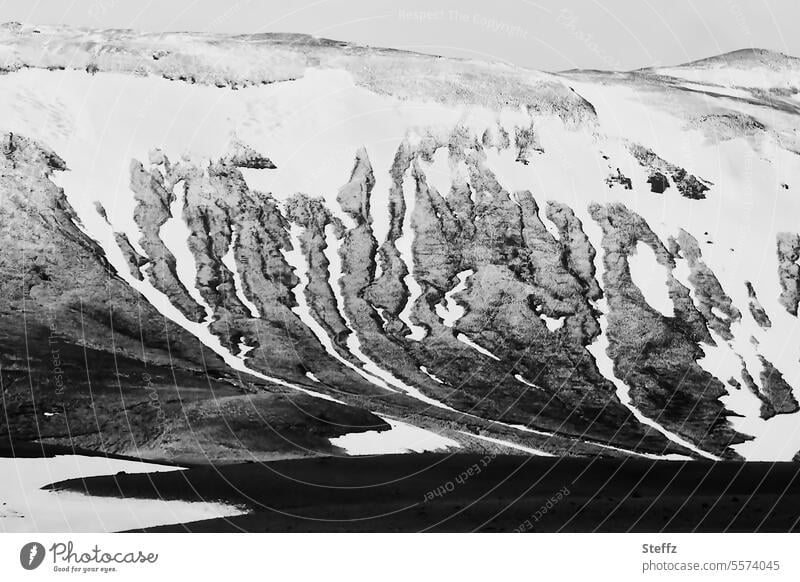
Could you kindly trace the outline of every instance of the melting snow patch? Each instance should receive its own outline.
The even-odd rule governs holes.
[[[244,340],[240,340],[238,344],[238,352],[237,356],[243,360],[244,360],[247,354],[255,348],[246,344]]]
[[[214,316],[214,312],[210,305],[205,301],[196,285],[197,277],[197,269],[195,257],[188,245],[188,240],[191,234],[191,230],[183,218],[183,210],[185,203],[184,181],[180,181],[173,186],[173,200],[170,206],[171,217],[160,227],[159,236],[166,247],[174,256],[176,263],[176,273],[181,283],[198,305],[202,306],[206,312],[205,324],[212,323]]]
[[[631,277],[635,285],[639,288],[648,304],[666,317],[674,317],[674,307],[667,288],[667,272],[665,267],[658,263],[655,254],[649,245],[640,241],[637,245],[635,254],[628,255],[628,263]]]
[[[414,277],[414,268],[413,247],[415,235],[412,225],[412,216],[414,211],[416,195],[416,178],[404,176],[403,185],[403,194],[406,205],[406,210],[403,223],[403,232],[396,242],[396,246],[409,272],[404,279],[409,294],[405,306],[399,315],[399,319],[408,326],[410,332],[406,337],[414,341],[421,341],[428,334],[425,327],[415,324],[411,320],[411,313],[417,300],[422,293],[422,289]]]
[[[442,319],[443,323],[446,327],[451,327],[465,314],[465,309],[454,299],[454,295],[461,293],[466,289],[468,278],[475,273],[471,268],[457,273],[458,283],[454,288],[445,294],[443,301],[444,305],[440,302],[435,307],[436,314]]]
[[[515,379],[523,384],[535,389],[542,391],[543,389],[539,386],[528,381],[521,375],[517,373],[514,377]]]
[[[612,360],[607,354],[609,343],[607,335],[607,315],[608,309],[605,299],[600,299],[596,305],[601,314],[599,320],[601,328],[601,333],[593,343],[586,348],[593,355],[601,374],[614,384],[617,397],[624,406],[629,409],[634,416],[640,423],[652,427],[663,435],[669,440],[708,459],[719,461],[718,457],[704,451],[677,435],[668,430],[657,422],[647,417],[633,405],[628,385],[614,373]]]
[[[427,397],[415,387],[409,385],[396,377],[390,372],[382,368],[366,355],[361,349],[360,341],[351,324],[344,308],[344,301],[339,284],[339,280],[342,276],[341,265],[341,258],[338,251],[342,243],[336,239],[331,230],[327,235],[328,247],[325,251],[329,261],[330,284],[337,302],[337,307],[347,326],[351,331],[347,339],[347,347],[354,356],[361,361],[366,371],[375,376],[377,380],[383,382],[386,389],[395,392],[389,385],[395,386],[410,396],[429,405],[456,412],[454,409],[437,400]],[[388,322],[383,309],[375,308],[382,319],[385,327]]]
[[[236,295],[240,302],[249,310],[251,317],[255,318],[259,318],[260,314],[255,304],[246,297],[243,287],[242,279],[237,266],[235,258],[235,253],[236,243],[238,239],[238,233],[235,227],[233,227],[231,240],[229,248],[226,254],[222,257],[221,261],[231,274],[233,278]]]
[[[420,162],[425,171],[425,180],[428,187],[435,189],[440,196],[447,197],[451,187],[451,173],[449,159],[449,152],[447,147],[439,147],[433,155],[432,163]]]
[[[484,348],[477,344],[464,334],[460,332],[456,337],[458,340],[475,350],[482,354],[487,356],[497,361],[501,361],[501,359],[485,348]]]
[[[555,456],[542,450],[535,449],[504,440],[486,436],[474,434],[462,431],[458,431],[459,433],[472,438],[476,438],[485,441],[524,452],[536,456],[541,456],[552,457]]]
[[[332,445],[345,449],[348,455],[356,456],[361,455],[393,454],[414,452],[418,453],[445,450],[453,448],[460,448],[459,443],[434,432],[391,419],[384,419],[392,428],[387,431],[369,431],[349,434],[329,439]]]
[[[0,497],[6,505],[0,515],[0,532],[111,532],[240,515],[244,512],[238,508],[220,503],[175,501],[158,499],[95,497],[74,492],[58,492],[40,489],[48,484],[70,479],[104,475],[113,475],[119,472],[134,473],[149,473],[182,470],[181,468],[134,461],[74,455],[62,455],[49,458],[0,458],[0,472],[4,477],[0,482]]]
[[[539,316],[544,320],[545,324],[549,331],[553,332],[559,330],[563,326],[565,319],[565,315],[558,318],[553,318],[540,313]]]
[[[425,366],[420,366],[420,370],[429,377],[436,382],[440,384],[444,384],[446,383],[430,372],[428,370]]]
[[[382,379],[373,376],[344,358],[335,349],[330,338],[324,329],[311,314],[305,294],[305,290],[309,282],[308,277],[308,263],[306,258],[303,254],[300,239],[302,227],[296,225],[292,225],[289,232],[293,251],[281,251],[287,262],[294,270],[300,282],[294,287],[293,291],[297,305],[292,310],[314,334],[325,349],[327,353],[347,367],[353,370],[371,383],[383,389],[394,392]]]

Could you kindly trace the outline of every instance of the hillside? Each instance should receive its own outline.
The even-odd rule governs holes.
[[[351,433],[366,432],[401,451],[442,448],[550,455],[627,455],[667,458],[790,460],[800,449],[798,422],[800,269],[798,107],[791,59],[761,52],[633,73],[573,72],[556,75],[477,61],[452,60],[294,35],[223,36],[41,28],[9,24],[0,33],[2,138],[2,272],[16,274],[4,280],[0,305],[4,397],[0,430],[24,441],[44,432],[55,445],[73,440],[44,403],[56,402],[49,323],[31,332],[33,321],[55,322],[75,375],[58,394],[57,405],[87,424],[92,418],[86,394],[108,389],[110,410],[134,396],[142,414],[127,428],[114,416],[85,432],[81,446],[131,454],[144,447],[149,457],[242,460],[256,449],[258,459],[348,452]],[[178,391],[165,421],[151,405],[141,369],[155,365],[163,391]],[[27,337],[37,359],[19,352],[20,337]],[[24,369],[36,370],[36,391],[24,383]],[[110,360],[124,359],[123,373],[109,374]],[[179,394],[192,386],[191,405]]]

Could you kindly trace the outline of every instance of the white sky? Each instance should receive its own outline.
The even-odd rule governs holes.
[[[526,67],[545,70],[579,68],[628,69],[659,64],[675,64],[747,47],[769,48],[800,57],[800,37],[794,29],[800,19],[799,0],[499,0],[490,2],[446,0],[296,0],[288,1],[236,0],[230,1],[207,0],[0,0],[0,21],[14,20],[36,24],[64,24],[97,28],[132,28],[151,31],[181,30],[248,33],[263,32],[301,32],[358,43],[399,48],[460,57],[474,57],[511,62]]]

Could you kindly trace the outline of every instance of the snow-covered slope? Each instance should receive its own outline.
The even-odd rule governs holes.
[[[796,298],[800,292],[798,112],[795,59],[767,52],[730,55],[677,67],[616,74],[573,72],[557,76],[488,63],[448,60],[295,36],[223,37],[6,27],[0,38],[0,50],[14,66],[0,78],[0,129],[43,143],[63,158],[68,169],[51,177],[61,186],[83,232],[97,243],[115,271],[168,318],[199,338],[237,371],[344,403],[374,404],[386,415],[408,407],[433,427],[463,423],[486,442],[508,442],[508,433],[547,435],[548,452],[564,453],[570,441],[590,448],[652,454],[787,460],[800,451],[800,348]],[[155,234],[148,234],[148,220],[167,220]],[[119,245],[122,233],[133,250]]]

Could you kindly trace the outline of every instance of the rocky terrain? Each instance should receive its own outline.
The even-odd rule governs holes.
[[[776,82],[775,66],[800,73],[794,59],[764,52],[731,56],[731,82],[725,82],[726,58],[676,68],[614,73],[572,71],[558,75],[481,62],[451,60],[292,35],[223,36],[38,28],[11,23],[0,30],[2,138],[0,185],[2,432],[10,441],[37,441],[154,458],[229,461],[346,453],[329,440],[367,430],[385,436],[399,420],[437,434],[464,450],[538,454],[789,460],[800,450],[798,432],[800,240],[794,191],[800,184],[797,90]],[[716,73],[710,81],[693,74],[710,66]]]

